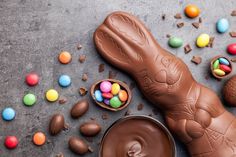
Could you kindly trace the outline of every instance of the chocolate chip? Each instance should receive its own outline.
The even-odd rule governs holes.
[[[178,13],[173,17],[176,19],[181,19],[182,17],[180,13]]]
[[[229,33],[232,38],[236,38],[236,32],[231,32]]]
[[[109,118],[107,113],[103,113],[102,115],[102,119],[105,120],[107,120]]]
[[[86,73],[85,72],[82,76],[82,81],[87,81],[88,77]]]
[[[203,18],[199,17],[199,23],[202,23],[202,19]]]
[[[79,51],[82,47],[82,45],[80,44],[79,45],[78,43],[77,48]]]
[[[164,14],[162,14],[162,20],[165,20],[166,19],[166,15]]]
[[[232,62],[236,62],[236,58],[232,58],[231,60]]]
[[[60,97],[59,100],[59,104],[65,104],[67,101],[68,100],[64,97]]]
[[[90,120],[94,121],[97,120],[93,117],[91,117]]]
[[[82,96],[86,95],[88,91],[87,90],[85,87],[81,87],[79,90],[79,94]]]
[[[137,106],[137,110],[140,111],[143,109],[144,105],[141,103]]]
[[[131,112],[129,108],[125,113],[124,116],[127,116],[131,114]]]
[[[79,62],[82,63],[86,60],[86,55],[80,55],[79,58]]]
[[[114,79],[116,77],[117,73],[118,72],[111,71],[110,69],[108,78],[110,79]]]
[[[202,58],[199,56],[193,56],[192,60],[191,61],[196,64],[198,65],[199,64],[202,62]]]
[[[167,34],[166,37],[169,38],[172,36],[169,34]]]
[[[60,152],[60,153],[55,156],[56,157],[64,157],[63,153]]]
[[[212,49],[213,46],[215,37],[210,37],[209,43],[208,43],[207,47],[211,47]]]
[[[69,130],[70,127],[68,123],[67,122],[64,126],[63,130],[65,131]]]
[[[194,22],[192,23],[193,27],[196,27],[194,28],[198,29],[200,25],[198,22]]]
[[[185,47],[184,45],[184,50],[185,54],[186,54],[192,51],[192,49],[190,45],[188,43]]]
[[[236,10],[233,10],[231,14],[231,16],[236,16]]]
[[[131,82],[129,86],[130,90],[133,90],[135,87],[135,83],[133,82]]]
[[[99,73],[103,72],[105,69],[105,65],[104,64],[100,64],[98,70]]]
[[[181,28],[185,25],[184,24],[182,21],[181,23],[177,23],[177,27],[180,28]]]

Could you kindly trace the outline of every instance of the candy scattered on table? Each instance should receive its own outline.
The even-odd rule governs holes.
[[[210,36],[207,34],[202,34],[197,37],[196,45],[200,48],[206,47],[209,43],[210,39]]]
[[[3,120],[8,121],[10,121],[14,119],[15,118],[15,114],[16,114],[14,109],[9,107],[7,108],[5,108],[2,112],[2,116]]]
[[[50,102],[54,102],[58,99],[59,95],[57,91],[54,89],[49,89],[46,93],[46,99]]]
[[[61,75],[58,80],[59,85],[62,87],[67,87],[71,85],[71,80],[70,76],[66,75]]]
[[[16,148],[18,144],[18,140],[16,136],[7,136],[5,139],[5,140],[4,144],[6,148],[11,149],[12,149]]]
[[[229,74],[232,70],[232,68],[229,60],[223,57],[216,57],[212,60],[211,65],[212,63],[211,67],[213,76],[218,77],[216,78],[221,78]]]
[[[175,37],[171,37],[168,42],[169,46],[173,48],[178,48],[182,46],[183,44],[183,40],[181,38]]]
[[[187,17],[191,18],[195,18],[195,17],[199,16],[200,12],[200,9],[195,5],[189,4],[191,5],[188,5],[186,6],[184,11]]]
[[[228,31],[229,27],[229,21],[227,19],[223,18],[222,18],[218,20],[216,24],[216,28],[219,33],[224,33]]]
[[[38,84],[39,80],[39,76],[35,73],[31,73],[27,74],[25,79],[26,83],[30,86],[34,86]]]
[[[33,136],[33,143],[38,146],[40,146],[44,144],[45,144],[46,140],[46,135],[42,132],[36,132]]]
[[[63,64],[67,64],[71,62],[72,58],[71,54],[70,53],[66,51],[62,51],[59,55],[58,58],[59,62]]]
[[[34,94],[30,93],[26,94],[23,98],[23,103],[27,106],[31,106],[35,104],[37,100],[36,96]]]
[[[231,43],[233,44],[229,44],[227,47],[227,52],[232,55],[236,55],[236,43]]]

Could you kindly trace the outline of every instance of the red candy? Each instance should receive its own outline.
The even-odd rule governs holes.
[[[110,99],[114,96],[110,93],[102,93],[102,97],[108,99]]]
[[[231,73],[231,68],[228,66],[221,64],[220,63],[219,68],[225,72],[229,73],[230,71]]]
[[[30,86],[34,86],[38,84],[39,80],[39,76],[35,73],[29,73],[26,77],[26,83]]]
[[[233,54],[231,55],[236,55],[236,43],[231,43],[233,44],[228,45],[227,49],[228,53]]]
[[[18,139],[14,136],[7,136],[5,139],[5,144],[6,148],[11,149],[13,149],[17,147],[18,143]]]

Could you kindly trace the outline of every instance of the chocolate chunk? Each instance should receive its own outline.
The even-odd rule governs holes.
[[[192,23],[193,27],[196,27],[194,28],[198,29],[200,25],[198,22],[194,22]]]
[[[86,60],[86,55],[80,55],[79,58],[79,62],[82,63]]]
[[[100,64],[98,70],[99,73],[103,72],[105,68],[105,65],[104,64]]]
[[[232,38],[236,38],[236,32],[231,32],[229,33]]]
[[[231,16],[236,16],[236,10],[233,10],[231,14]]]
[[[166,37],[169,38],[172,36],[169,34],[167,34]]]
[[[109,117],[107,113],[103,113],[102,115],[102,119],[105,120],[107,120]]]
[[[165,20],[166,18],[166,14],[162,14],[162,20]]]
[[[85,87],[81,87],[79,90],[79,94],[82,96],[85,96],[87,93],[88,92],[86,88]]]
[[[185,54],[186,54],[192,51],[192,49],[190,45],[188,44],[185,46],[184,47]]]
[[[117,72],[111,71],[110,69],[109,74],[108,78],[110,79],[112,79],[116,78]]]
[[[173,17],[176,19],[181,19],[182,17],[180,13],[178,13]]]
[[[77,48],[79,51],[82,47],[82,45],[80,44],[79,45],[78,43]]]
[[[61,132],[65,125],[64,116],[61,114],[57,114],[53,115],[53,116],[50,121],[49,127],[49,131],[51,135],[56,135]]]
[[[200,64],[202,62],[202,58],[199,56],[193,56],[192,60],[191,61],[196,64]]]
[[[210,37],[209,44],[208,43],[207,47],[211,47],[212,49],[213,46],[215,37]]]
[[[181,28],[185,25],[184,24],[182,21],[181,23],[177,23],[177,27],[180,28]]]
[[[87,99],[81,99],[83,100],[78,101],[72,108],[70,112],[71,113],[71,117],[74,118],[78,118],[85,114],[88,110],[89,108],[89,104]]]
[[[140,111],[143,109],[144,105],[141,103],[137,106],[137,110]]]
[[[124,116],[127,116],[131,114],[131,112],[129,108],[125,113]]]
[[[90,145],[88,148],[89,152],[93,153],[94,151],[92,147],[91,149]]]
[[[236,58],[232,58],[231,60],[232,62],[236,62]]]
[[[97,120],[93,117],[91,117],[90,120],[94,121]]]
[[[60,97],[59,102],[58,100],[59,104],[65,104],[67,101],[68,100],[64,97]]]
[[[203,18],[199,17],[199,23],[202,23],[202,19]]]
[[[70,127],[68,123],[67,122],[64,126],[63,131],[65,131],[69,130],[69,126]]]
[[[82,81],[87,81],[88,77],[86,73],[82,75]]]
[[[64,157],[63,153],[60,152],[60,153],[55,156],[56,157]]]

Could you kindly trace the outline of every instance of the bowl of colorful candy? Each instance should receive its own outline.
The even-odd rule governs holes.
[[[213,58],[211,62],[211,71],[213,76],[219,79],[222,79],[227,76],[232,72],[232,65],[231,61],[227,58],[222,56],[217,56]]]
[[[109,110],[114,111],[118,111],[123,109],[128,106],[131,100],[132,96],[131,91],[126,83],[123,82],[118,80],[112,79],[105,79],[94,83],[91,88],[90,92],[92,97],[96,103],[97,104],[102,107]]]

